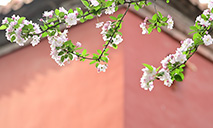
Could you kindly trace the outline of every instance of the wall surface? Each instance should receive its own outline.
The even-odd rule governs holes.
[[[154,32],[150,35],[140,35],[141,30],[138,26],[142,20],[135,15],[128,15],[124,23],[123,28],[125,40],[124,51],[125,83],[125,101],[125,117],[125,128],[142,128],[140,127],[149,128],[199,128],[203,127],[208,128],[213,128],[213,103],[212,99],[213,95],[213,64],[200,56],[196,54],[190,59],[188,64],[190,64],[186,69],[185,76],[185,80],[182,82],[176,82],[173,86],[169,88],[164,86],[162,82],[156,81],[154,83],[155,86],[152,92],[146,91],[140,88],[140,77],[143,75],[141,70],[143,67],[141,63],[146,63],[154,65],[156,67],[160,66],[160,61],[170,53],[175,53],[176,48],[180,46],[177,41],[173,39],[167,35],[163,33]]]
[[[160,60],[164,58],[168,53],[173,53],[179,45],[177,41],[173,39],[164,33],[160,33],[154,32],[150,35],[141,35],[141,29],[138,27],[142,19],[130,12],[129,12],[125,18],[122,29],[124,41],[119,46],[118,50],[110,49],[110,60],[107,72],[103,73],[98,73],[93,65],[88,65],[89,61],[83,62],[72,62],[64,67],[60,67],[49,57],[50,50],[48,42],[45,38],[38,46],[34,47],[29,46],[0,58],[0,128],[142,128],[153,128],[157,127],[170,128],[177,128],[181,127],[194,128],[198,128],[203,127],[208,128],[213,127],[213,103],[211,99],[213,96],[213,88],[212,84],[213,66],[210,62],[197,55],[191,58],[190,62],[196,66],[197,70],[193,72],[190,68],[187,68],[185,80],[181,83],[176,83],[173,87],[169,88],[165,86],[160,82],[156,81],[154,90],[151,93],[140,88],[140,78],[142,75],[142,63],[152,64],[156,67],[160,65]],[[73,43],[80,41],[83,45],[91,53],[96,52],[96,49],[102,49],[103,42],[100,33],[102,29],[95,29],[96,19],[83,24],[73,27],[69,31],[69,37]],[[107,21],[106,17],[98,19],[101,21]],[[122,8],[119,12],[125,12]]]
[[[94,65],[89,65],[90,61],[80,62],[78,61],[69,63],[64,67],[58,66],[50,56],[50,51],[49,44],[45,38],[40,44],[35,47],[29,46],[0,58],[0,128],[123,128],[123,112],[124,114],[123,103],[124,71],[122,46],[117,50],[111,50],[109,66],[110,68],[104,73],[97,73],[97,70]],[[79,40],[86,49],[92,53],[96,51],[97,48],[102,49],[103,42],[100,33],[102,29],[96,29],[95,26],[96,21],[95,20],[73,27],[69,31],[69,39],[72,39],[73,44]]]

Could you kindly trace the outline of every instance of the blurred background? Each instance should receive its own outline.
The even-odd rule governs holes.
[[[207,8],[206,0],[171,0],[170,4],[165,3],[166,0],[156,0],[157,10],[162,12],[165,16],[170,14],[175,21],[174,29],[169,31],[166,29],[160,33],[155,31],[150,35],[142,35],[139,26],[145,17],[151,17],[155,11],[153,6],[147,7],[135,12],[133,6],[124,19],[122,30],[124,41],[120,44],[117,50],[110,48],[109,55],[110,60],[108,68],[105,73],[98,73],[94,65],[89,65],[89,61],[82,62],[74,61],[62,67],[58,66],[50,56],[50,48],[46,38],[42,39],[41,43],[35,47],[29,46],[20,47],[7,41],[5,37],[5,31],[0,31],[0,128],[142,128],[181,128],[213,128],[213,103],[212,99],[213,95],[213,46],[206,47],[201,46],[196,54],[187,63],[185,73],[185,78],[183,82],[176,82],[169,88],[165,86],[159,81],[154,82],[155,87],[151,93],[140,88],[140,79],[142,75],[142,63],[146,63],[151,64],[156,67],[160,66],[160,61],[169,54],[175,52],[176,48],[180,47],[180,41],[191,37],[189,27],[193,25],[197,16],[201,14],[203,10]],[[15,14],[27,17],[27,19],[37,23],[43,12],[47,10],[52,10],[62,6],[67,9],[71,8],[80,7],[84,9],[80,0],[0,0],[0,22],[5,17],[9,17]],[[75,43],[78,41],[91,53],[95,53],[97,49],[102,49],[103,40],[100,34],[101,29],[95,28],[96,18],[83,24],[80,23],[69,29],[68,37]],[[121,6],[114,16],[125,12],[125,6]],[[105,21],[109,20],[108,16],[104,15],[98,21]]]

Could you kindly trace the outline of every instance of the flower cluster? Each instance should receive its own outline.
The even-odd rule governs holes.
[[[7,17],[2,21],[2,24],[6,26],[6,34],[7,40],[11,41],[12,42],[16,42],[18,45],[23,46],[30,38],[31,40],[31,42],[30,42],[32,45],[33,46],[37,45],[40,41],[41,34],[40,36],[41,31],[39,25],[30,21],[27,20],[23,17],[13,15],[11,18]]]
[[[68,30],[64,30],[63,33],[57,33],[53,36],[49,36],[48,39],[50,45],[51,51],[50,56],[51,54],[52,59],[54,59],[57,64],[61,66],[65,66],[64,65],[65,62],[69,62],[71,60],[78,60],[78,56],[77,55],[73,53],[69,53],[69,56],[72,56],[72,58],[70,58],[62,56],[63,54],[67,54],[69,51],[64,48],[66,46],[64,46],[66,42],[69,42],[67,36]],[[75,46],[77,48],[81,47],[81,43],[79,42],[77,42]],[[61,58],[64,57],[64,59]]]
[[[99,4],[100,3],[96,0],[89,0],[92,4],[94,6],[98,6]]]
[[[102,27],[102,29],[101,33],[104,41],[110,41],[111,37],[112,36],[108,33],[112,32],[112,29],[115,28],[114,23],[113,25],[111,21],[106,21],[105,23],[101,22],[96,24],[96,28],[98,28]],[[116,46],[122,42],[123,40],[121,36],[122,35],[116,34],[112,37],[112,42],[108,45],[112,47],[114,46],[112,45],[116,45]]]
[[[59,7],[59,9],[54,10],[56,11],[51,10],[49,11],[45,11],[43,14],[43,16],[45,19],[46,20],[42,19],[39,20],[43,22],[43,24],[48,25],[49,25],[49,27],[56,25],[56,23],[63,23],[63,21],[66,25],[68,29],[70,27],[72,26],[77,24],[77,23],[80,19],[78,17],[80,11],[81,13],[81,9],[79,7],[77,12],[77,10],[73,11],[72,9],[68,11],[64,8],[63,7]]]
[[[168,24],[167,27],[169,29],[173,29],[174,22],[171,16],[169,14],[168,16],[167,19],[168,17],[167,24]]]
[[[156,70],[157,72],[153,78],[157,79],[157,78],[165,83],[164,84],[164,85],[170,87],[172,84],[174,80],[181,81],[184,79],[183,73],[182,73],[184,65],[183,65],[187,60],[189,55],[187,55],[191,53],[187,52],[192,49],[194,46],[194,42],[192,39],[188,38],[183,41],[181,41],[181,45],[179,49],[178,47],[175,53],[176,54],[170,54],[161,61],[161,67],[163,67],[159,70],[160,71]],[[144,88],[144,85],[149,85],[148,81],[141,81],[141,87]],[[147,76],[147,72],[144,72],[144,73],[142,77],[143,79],[144,75]],[[144,66],[149,67],[147,64]],[[153,67],[153,70],[157,68]],[[153,79],[151,80],[154,81]],[[143,69],[142,71],[144,71]]]
[[[171,54],[166,57],[161,61],[162,67],[162,69],[158,71],[155,67],[145,64],[145,68],[141,70],[144,72],[142,77],[141,80],[141,87],[145,89],[146,90],[152,90],[154,86],[153,83],[154,79],[158,79],[162,81],[164,81],[164,85],[170,87],[174,80],[178,81],[182,81],[184,79],[183,70],[184,65],[188,59],[192,56],[194,52],[196,52],[198,46],[202,44],[206,45],[207,46],[212,44],[213,40],[209,32],[211,30],[211,26],[213,23],[213,0],[211,0],[208,5],[209,9],[204,10],[204,12],[196,18],[195,25],[190,27],[193,31],[192,32],[196,33],[193,35],[193,39],[188,38],[183,41],[181,41],[181,45],[179,49],[178,47],[175,54]],[[173,26],[173,22],[171,16],[168,16],[167,24],[167,28],[172,30]],[[148,33],[148,29],[147,31],[146,26],[147,17],[144,22],[145,23],[141,23],[140,27],[143,29],[142,34],[144,34]],[[151,22],[153,22],[152,20],[156,18],[152,18]]]
[[[107,65],[105,64],[99,64],[97,67],[97,69],[98,73],[103,72],[105,72],[107,68]]]
[[[116,8],[115,3],[114,1],[110,7],[107,7],[106,11],[105,9],[105,14],[109,14],[109,15],[114,13],[115,11],[115,6]]]
[[[148,66],[142,69],[142,70],[144,73],[140,81],[141,83],[141,88],[145,88],[143,89],[151,91],[154,87],[153,82],[155,79],[156,73],[157,75],[156,68],[152,66]]]
[[[161,32],[161,28],[159,27],[166,26],[167,26],[168,29],[173,29],[174,22],[171,16],[169,14],[167,17],[163,17],[161,13],[159,11],[158,14],[153,15],[152,19],[149,19],[147,16],[144,21],[144,23],[143,21],[140,25],[141,30],[142,28],[142,34],[149,34],[151,33],[153,29],[157,28],[158,32]],[[147,25],[148,23],[149,25]],[[146,27],[148,26],[148,28]]]
[[[211,29],[211,26],[213,22],[213,18],[212,7],[213,0],[211,0],[208,5],[209,8],[203,11],[203,13],[196,18],[195,25],[190,28],[195,31],[192,32],[196,32],[198,33],[194,36],[198,36],[196,37],[194,38],[198,38],[202,37],[203,44],[207,46],[212,44],[213,42],[213,40],[211,36],[208,31]],[[201,31],[202,31],[202,33],[198,32]]]

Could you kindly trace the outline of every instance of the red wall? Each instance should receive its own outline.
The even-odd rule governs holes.
[[[164,86],[162,82],[156,81],[154,83],[155,86],[152,92],[146,91],[140,88],[140,78],[142,75],[141,67],[142,69],[143,67],[141,63],[146,63],[154,65],[156,67],[160,66],[160,61],[166,56],[170,53],[175,53],[175,49],[179,46],[178,42],[167,35],[163,33],[154,32],[150,35],[140,35],[141,30],[138,26],[142,20],[135,15],[129,15],[125,20],[123,29],[125,40],[124,51],[125,60],[124,58],[125,76],[125,98],[124,102],[125,114],[125,128],[177,128],[213,128],[213,99],[212,101],[213,93],[213,64],[200,56],[196,54],[188,61],[197,67],[197,71],[190,70],[190,67],[187,68],[185,74],[185,80],[182,82],[177,82],[170,88]]]
[[[179,127],[191,127],[195,128],[204,127],[208,128],[213,127],[213,103],[211,99],[213,96],[212,78],[213,72],[213,65],[208,61],[197,55],[191,58],[190,62],[196,65],[197,71],[194,72],[187,68],[185,82],[177,83],[171,88],[163,86],[161,82],[155,82],[155,88],[151,93],[140,88],[140,78],[142,74],[141,68],[143,68],[142,63],[152,64],[155,66],[160,66],[160,60],[164,58],[168,53],[172,53],[179,46],[176,40],[173,39],[164,33],[159,33],[155,32],[151,35],[141,35],[141,29],[138,27],[142,19],[132,13],[128,13],[123,24],[122,32],[124,40],[119,46],[118,50],[110,49],[110,60],[107,72],[103,73],[98,73],[93,65],[89,65],[89,61],[83,62],[72,62],[64,67],[59,67],[50,57],[50,47],[45,38],[38,46],[34,47],[28,46],[10,54],[0,58],[0,128],[117,128],[166,127],[170,127],[174,128]],[[102,48],[103,43],[100,33],[102,29],[95,29],[95,20],[71,28],[69,32],[69,38],[74,42],[80,41],[91,53],[96,52],[97,48]],[[98,20],[106,20],[106,16]],[[124,13],[124,10],[119,11]]]

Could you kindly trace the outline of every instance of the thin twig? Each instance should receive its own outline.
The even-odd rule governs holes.
[[[110,39],[106,45],[105,46],[103,50],[102,51],[102,52],[99,57],[98,59],[99,61],[106,50],[108,46],[111,42],[113,38],[113,37],[115,34],[117,30],[120,26],[122,21],[123,21],[123,19],[127,13],[129,9],[130,5],[130,3],[129,3],[127,8],[121,19],[119,20],[119,24],[118,25],[115,29],[115,30],[110,38]]]

